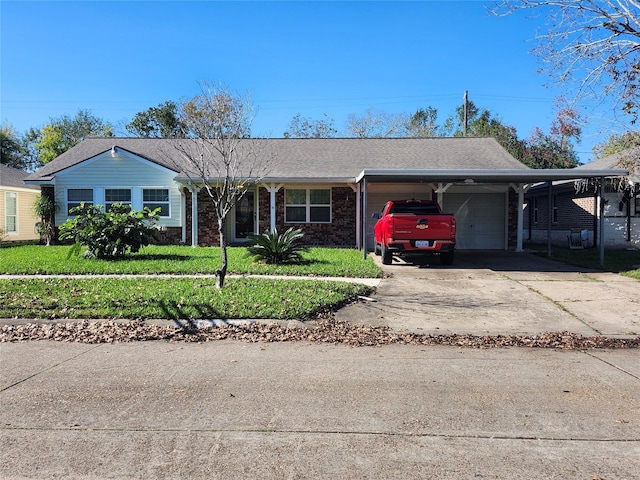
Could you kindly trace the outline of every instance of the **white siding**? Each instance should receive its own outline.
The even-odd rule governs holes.
[[[142,209],[142,188],[168,188],[170,195],[170,218],[160,218],[159,225],[175,227],[181,226],[181,195],[177,184],[173,180],[175,173],[166,170],[148,161],[118,152],[113,158],[109,152],[86,162],[80,164],[56,175],[55,184],[55,200],[59,208],[56,218],[56,224],[59,225],[67,220],[67,189],[90,188],[94,190],[94,203],[104,205],[104,191],[108,188],[130,188],[132,192],[132,205],[135,210]]]

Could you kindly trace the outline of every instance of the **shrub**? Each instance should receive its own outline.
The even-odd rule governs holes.
[[[299,263],[302,259],[301,253],[309,249],[303,245],[303,232],[298,229],[294,229],[291,227],[283,233],[279,234],[276,228],[273,232],[267,232],[258,235],[254,234],[248,236],[249,240],[254,244],[246,248],[250,254],[255,258],[266,263],[273,264]]]
[[[60,226],[60,239],[74,239],[76,244],[69,254],[79,253],[80,245],[88,247],[87,256],[103,259],[112,259],[121,258],[130,252],[138,252],[142,247],[150,244],[155,235],[156,229],[153,222],[159,219],[159,209],[152,211],[148,208],[138,211],[133,211],[129,205],[119,204],[112,204],[107,212],[99,205],[87,205],[83,203],[70,211],[77,217],[69,219]]]
[[[45,195],[40,195],[34,202],[32,206],[32,211],[36,216],[40,217],[41,221],[36,223],[36,231],[47,246],[51,245],[55,237],[54,216],[58,208],[53,199]]]

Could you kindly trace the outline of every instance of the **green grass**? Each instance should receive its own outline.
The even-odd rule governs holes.
[[[220,249],[215,247],[161,246],[148,246],[122,260],[112,261],[75,257],[67,258],[70,246],[17,245],[0,249],[0,274],[152,274],[156,273],[177,274],[213,274],[220,266]],[[303,254],[303,263],[293,265],[268,265],[255,262],[247,254],[246,247],[229,247],[228,252],[229,274],[255,274],[321,276],[358,277],[374,278],[381,276],[381,271],[370,258],[363,259],[360,251],[351,249],[313,248]]]
[[[366,286],[348,283],[318,280],[283,280],[247,278],[227,278],[225,289],[217,290],[214,279],[173,278],[169,279],[96,278],[91,280],[68,278],[50,278],[43,279],[0,280],[0,318],[55,319],[264,319],[306,319],[329,308],[341,305],[358,294],[365,294],[370,290]]]
[[[552,254],[551,259],[565,263],[595,270],[600,270],[617,273],[640,280],[640,251],[636,250],[632,250],[605,248],[604,261],[604,267],[600,267],[600,252],[598,248],[582,249],[576,249],[572,250],[567,248],[553,245],[551,250]],[[547,257],[547,245],[537,244],[528,244],[524,246],[533,253]]]

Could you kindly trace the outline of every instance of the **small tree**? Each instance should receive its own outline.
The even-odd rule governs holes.
[[[36,231],[47,246],[50,246],[55,238],[55,234],[54,217],[57,210],[57,206],[51,197],[43,194],[36,198],[32,206],[32,210],[35,215],[41,219],[36,225]]]
[[[83,203],[70,211],[77,216],[70,219],[60,226],[60,239],[74,239],[76,246],[71,252],[78,252],[81,245],[88,247],[88,256],[103,259],[115,259],[124,257],[129,252],[137,253],[141,247],[151,244],[156,232],[154,222],[158,220],[160,209],[152,211],[148,208],[138,211],[133,211],[129,205],[119,204],[112,204],[107,212],[99,205],[88,205]]]
[[[196,185],[200,186],[205,190],[213,205],[218,225],[219,240],[221,251],[221,266],[216,273],[216,287],[223,288],[228,266],[226,230],[227,216],[252,186],[256,185],[266,175],[273,157],[265,151],[264,142],[250,137],[253,118],[253,109],[248,95],[235,95],[225,86],[209,83],[201,83],[201,93],[181,104],[179,112],[179,119],[184,128],[186,138],[176,139],[171,143],[181,158],[182,163],[176,166]],[[168,154],[168,159],[175,156]]]

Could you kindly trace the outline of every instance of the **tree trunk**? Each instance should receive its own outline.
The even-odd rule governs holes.
[[[216,286],[219,290],[223,288],[227,271],[227,249],[225,230],[225,223],[224,219],[219,219],[218,223],[219,225],[218,229],[219,233],[221,253],[221,267],[216,272]]]

